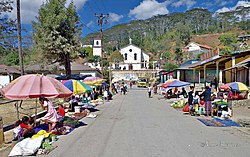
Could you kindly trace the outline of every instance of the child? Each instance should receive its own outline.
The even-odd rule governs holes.
[[[205,103],[204,100],[200,100],[199,108],[198,113],[199,115],[200,113],[200,115],[205,113],[205,108],[204,107]]]
[[[65,116],[65,112],[64,108],[62,104],[60,104],[58,109],[58,113],[60,117],[64,117]]]
[[[34,120],[33,120],[26,116],[23,116],[21,119],[16,122],[14,126],[15,126],[14,130],[13,131],[14,136],[14,140],[18,140],[22,137],[26,138],[29,137],[33,137],[31,136],[35,134],[35,131],[32,130],[32,129],[34,125]]]
[[[200,101],[200,98],[197,91],[196,90],[195,95],[193,98],[193,103],[196,115],[197,113],[198,115]]]
[[[57,112],[53,106],[53,105],[48,99],[44,97],[40,97],[39,100],[40,105],[41,103],[42,108],[46,109],[47,111],[46,115],[40,119],[42,120],[40,121],[46,122],[44,123],[48,124],[49,127],[48,132],[50,132],[55,128],[58,117]]]

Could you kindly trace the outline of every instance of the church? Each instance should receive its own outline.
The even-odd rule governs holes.
[[[124,62],[119,64],[118,66],[114,64],[112,64],[112,68],[114,69],[125,70],[141,70],[148,69],[149,67],[149,55],[140,48],[132,43],[132,39],[130,37],[129,42],[129,44],[121,48],[120,48],[119,52],[120,52],[124,59]],[[102,45],[101,45],[102,43],[100,38],[96,38],[94,39],[93,50],[93,55],[100,56],[102,56]]]
[[[121,54],[122,54],[124,59],[124,63],[119,64],[119,68],[122,70],[139,70],[148,69],[149,67],[149,55],[140,48],[132,43],[132,39],[130,37],[129,42],[129,44],[123,47],[119,50]],[[114,69],[114,64],[113,67]]]

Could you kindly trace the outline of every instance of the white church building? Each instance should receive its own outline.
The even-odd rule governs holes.
[[[137,46],[132,44],[132,40],[130,37],[129,42],[129,44],[119,49],[120,52],[122,56],[123,54],[124,61],[123,63],[119,63],[118,67],[113,64],[112,63],[112,68],[115,69],[115,67],[121,70],[139,70],[148,69],[149,67],[149,55],[142,50],[142,49]],[[96,38],[94,39],[93,50],[93,55],[96,56],[102,56],[102,43],[100,38]]]
[[[119,64],[119,69],[124,70],[139,70],[148,69],[149,67],[149,55],[142,50],[142,49],[137,46],[132,44],[132,40],[130,37],[129,41],[129,45],[127,45],[123,47],[119,50],[124,59],[124,62]],[[115,66],[114,63],[112,66],[114,70]]]

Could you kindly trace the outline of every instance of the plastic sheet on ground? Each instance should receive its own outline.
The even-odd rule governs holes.
[[[10,156],[27,156],[32,155],[39,149],[44,138],[44,136],[39,136],[39,137],[34,139],[28,138],[25,139],[19,142],[14,146],[9,155]]]

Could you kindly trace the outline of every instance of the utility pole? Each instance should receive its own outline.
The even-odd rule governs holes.
[[[103,22],[105,22],[106,25],[107,21],[107,20],[104,21],[104,19],[110,16],[108,15],[110,14],[104,14],[100,13],[102,14],[95,14],[97,13],[93,14],[98,18],[98,24],[100,27],[100,32],[101,46],[101,59],[102,63],[101,61],[102,74],[102,78],[104,78],[104,65],[103,61],[104,59],[104,55],[102,43],[103,43],[102,38],[103,37],[102,32],[102,28]]]
[[[23,58],[22,53],[22,46],[21,31],[21,25],[20,10],[20,0],[16,0],[17,4],[17,15],[18,31],[18,48],[19,56],[19,60],[21,75],[24,75]]]

